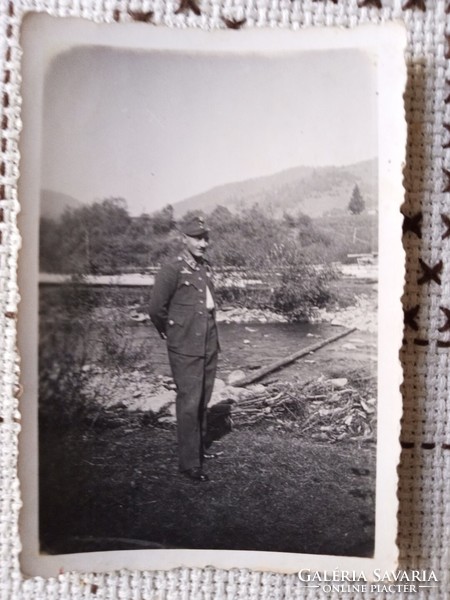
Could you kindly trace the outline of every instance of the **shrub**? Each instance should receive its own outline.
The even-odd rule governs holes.
[[[152,361],[143,347],[145,340],[133,337],[127,321],[128,310],[113,305],[121,302],[127,306],[136,296],[136,290],[131,290],[127,297],[127,290],[116,289],[112,298],[110,288],[96,289],[83,285],[66,284],[49,288],[41,288],[41,316],[39,342],[39,412],[41,424],[64,429],[73,426],[75,422],[95,421],[102,408],[102,401],[117,381],[127,373],[138,369],[143,372],[152,369]],[[96,377],[94,386],[92,377]]]
[[[272,291],[266,287],[256,288],[244,288],[240,286],[230,286],[228,287],[219,287],[216,291],[216,296],[220,306],[227,305],[227,304],[244,308],[253,309],[267,309],[274,310],[272,298]]]
[[[92,341],[89,337],[86,325],[81,321],[69,321],[52,325],[46,324],[46,332],[41,331],[39,349],[39,413],[41,424],[49,422],[61,428],[67,428],[88,411],[89,407],[84,391],[89,375],[85,367],[88,362],[88,357],[92,350]]]
[[[67,318],[77,319],[76,318],[84,319],[99,305],[100,299],[94,287],[84,284],[84,277],[79,275],[71,275],[70,283],[66,283],[57,287],[54,297],[55,301],[55,307]]]
[[[289,317],[290,321],[304,321],[309,319],[317,308],[321,308],[334,299],[329,286],[330,281],[335,278],[335,274],[333,270],[329,268],[323,268],[318,270],[310,266],[301,266],[297,267],[292,267],[282,273],[280,283],[274,290],[272,294],[273,309]]]

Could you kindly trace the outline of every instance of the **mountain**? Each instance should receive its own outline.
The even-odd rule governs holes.
[[[223,205],[233,211],[258,203],[262,208],[270,209],[276,218],[287,212],[293,214],[299,211],[312,217],[319,217],[331,212],[346,210],[355,184],[359,186],[367,210],[376,209],[378,202],[378,177],[377,173],[378,165],[377,158],[351,165],[337,167],[333,166],[321,167],[297,167],[271,175],[227,184],[213,188],[203,193],[184,200],[173,205],[176,217],[180,217],[189,210],[201,210],[206,213],[212,212],[217,205]]]
[[[63,214],[66,209],[76,209],[81,207],[82,203],[78,200],[68,195],[50,190],[42,189],[40,201],[41,203],[41,217],[49,218],[55,220],[56,220]]]

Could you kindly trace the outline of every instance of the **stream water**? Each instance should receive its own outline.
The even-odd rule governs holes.
[[[328,324],[292,323],[219,323],[219,335],[221,350],[217,377],[225,379],[230,372],[236,369],[242,369],[247,372],[267,365],[281,358],[334,336],[346,328]],[[355,332],[346,337],[332,343],[310,356],[306,356],[299,361],[305,371],[318,370],[314,365],[318,360],[328,363],[349,363],[370,360],[370,355],[375,353],[376,337],[365,332]],[[151,325],[130,323],[130,334],[136,343],[149,342],[152,349],[152,361],[157,367],[157,371],[170,376],[170,371],[165,344]],[[355,342],[352,349],[346,349],[351,339]],[[311,362],[311,368],[306,368]]]
[[[242,324],[231,323],[220,325],[219,333],[222,352],[220,370],[227,371],[238,368],[249,369],[254,369],[265,366],[283,357],[303,349],[336,334],[342,328],[325,324],[291,323],[254,324],[246,325]]]

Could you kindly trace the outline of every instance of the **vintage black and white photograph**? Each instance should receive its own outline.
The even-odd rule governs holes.
[[[39,131],[31,190],[35,198],[34,317],[36,325],[36,519],[39,554],[51,556],[125,551],[198,550],[263,552],[371,559],[375,556],[382,423],[391,418],[380,414],[380,262],[382,235],[381,197],[383,169],[380,123],[380,58],[361,44],[305,48],[263,46],[242,51],[209,47],[203,38],[197,45],[149,47],[109,41],[121,27],[111,26],[106,41],[92,32],[61,48],[55,43],[32,87],[40,97],[33,118]],[[395,438],[400,402],[395,361],[389,404]],[[398,296],[387,300],[398,317],[401,285],[397,285]],[[392,265],[401,264],[400,241],[392,249]],[[389,198],[396,216],[402,202],[400,196]],[[395,344],[400,324],[389,325]],[[401,168],[394,177],[401,191]],[[386,351],[396,358],[399,345]],[[387,478],[395,478],[395,461]]]

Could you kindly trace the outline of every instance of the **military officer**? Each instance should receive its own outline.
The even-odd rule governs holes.
[[[161,337],[167,341],[168,355],[173,377],[177,388],[176,409],[179,462],[180,471],[191,479],[202,482],[209,481],[202,468],[203,458],[215,458],[216,454],[206,453],[204,445],[206,430],[207,405],[212,393],[216,371],[219,347],[215,315],[216,302],[209,264],[205,258],[205,253],[209,243],[209,231],[202,216],[195,216],[181,226],[184,251],[175,260],[163,266],[156,277],[150,304],[150,317]]]

